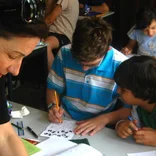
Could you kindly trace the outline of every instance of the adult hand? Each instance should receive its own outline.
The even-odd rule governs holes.
[[[142,128],[135,132],[134,134],[134,138],[136,142],[137,143],[146,145],[151,146],[156,146],[156,130],[152,129],[153,128],[149,128],[145,127],[147,128]]]
[[[133,134],[133,132],[138,130],[137,125],[136,127],[136,122],[138,121],[135,120],[132,122],[128,120],[125,120],[121,121],[117,124],[116,129],[117,134],[122,138],[126,138],[131,135]]]
[[[121,52],[126,55],[130,55],[132,52],[132,50],[126,47],[125,47],[121,49]]]
[[[48,115],[49,122],[50,121],[56,123],[60,123],[58,122],[62,121],[62,117],[64,112],[64,108],[63,110],[60,106],[59,111],[56,106],[54,107],[53,107],[49,110]]]
[[[89,133],[90,136],[94,135],[96,133],[105,127],[105,126],[108,122],[109,120],[107,116],[108,115],[100,115],[100,116],[90,119],[77,122],[76,124],[78,125],[75,129],[75,131],[74,129],[75,134],[80,135],[78,134],[85,135]]]

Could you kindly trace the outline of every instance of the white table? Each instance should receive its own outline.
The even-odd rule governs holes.
[[[122,139],[117,136],[114,130],[108,128],[104,128],[103,130],[93,136],[83,136],[85,137],[79,136],[81,137],[76,136],[73,138],[86,138],[88,139],[91,146],[98,150],[106,156],[126,156],[128,152],[129,153],[132,153],[148,151],[156,150],[156,148],[137,144],[131,139],[133,138],[126,139]],[[39,135],[50,123],[47,118],[47,113],[43,111],[39,110],[30,107],[26,107],[29,109],[30,113],[29,115],[24,117],[21,119],[11,119],[11,123],[12,122],[16,123],[16,121],[23,121],[24,125],[24,127],[29,126]],[[13,110],[20,110],[23,105],[18,104],[13,102],[10,103],[13,105]],[[27,130],[26,128],[25,130],[25,137],[30,138],[34,138]],[[43,140],[46,138],[42,137],[39,137],[39,140]]]

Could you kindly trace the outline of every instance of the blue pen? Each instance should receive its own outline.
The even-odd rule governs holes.
[[[24,134],[24,130],[23,121],[21,121],[21,126],[23,130],[22,129],[23,136]]]
[[[131,116],[128,116],[128,120],[132,122],[133,120]]]
[[[21,129],[17,128],[18,134],[19,137],[20,135],[20,130]],[[17,126],[19,126],[18,121],[17,122]]]

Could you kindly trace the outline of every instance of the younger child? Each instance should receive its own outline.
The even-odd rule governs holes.
[[[145,55],[156,56],[156,9],[154,8],[142,8],[138,13],[136,19],[136,24],[128,33],[128,35],[130,39],[126,47],[122,48],[121,52],[122,51],[125,55],[127,55],[131,54],[133,50],[137,43],[138,45],[138,49],[137,54],[141,55]]]
[[[143,144],[145,145],[156,146],[156,60],[154,57],[146,56],[135,56],[131,58],[120,64],[115,73],[114,78],[118,86],[119,86],[118,91],[121,97],[124,102],[133,106],[132,109],[131,114],[129,114],[131,117],[131,121],[127,120],[123,120],[119,121],[116,125],[116,130],[118,135],[122,138],[127,138],[127,137],[132,135],[137,143]]]

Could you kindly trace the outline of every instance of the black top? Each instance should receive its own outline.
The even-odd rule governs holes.
[[[10,117],[8,113],[8,110],[6,102],[5,91],[5,77],[1,77],[3,78],[0,78],[0,124],[3,124],[9,121],[10,119]]]
[[[79,3],[86,4],[93,6],[97,6],[102,4],[105,3],[106,0],[79,0]]]

